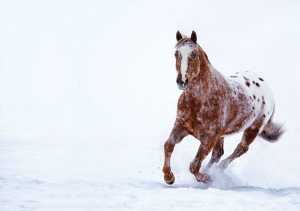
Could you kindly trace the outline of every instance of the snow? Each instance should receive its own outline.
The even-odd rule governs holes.
[[[299,205],[300,188],[294,187],[268,188],[249,184],[230,171],[225,173],[217,169],[211,169],[214,181],[211,186],[197,184],[187,173],[187,166],[182,172],[177,169],[177,180],[174,186],[167,186],[163,181],[161,173],[161,160],[154,156],[160,152],[159,141],[140,142],[136,140],[124,140],[114,147],[110,144],[92,142],[78,143],[46,143],[28,141],[28,145],[22,145],[17,142],[11,141],[7,144],[1,144],[1,160],[8,161],[1,165],[1,176],[0,180],[1,188],[1,204],[2,210],[108,210],[118,209],[125,210],[135,209],[158,210],[165,208],[180,210],[186,208],[196,211],[200,206],[203,210],[224,208],[238,210],[242,207],[246,210],[263,210],[267,209],[282,210],[283,206],[286,210],[295,210]],[[113,157],[118,154],[119,159]],[[263,181],[268,182],[267,178]],[[174,165],[180,167],[183,165]]]
[[[104,3],[100,1],[52,1],[38,2],[31,0],[24,2],[2,0],[0,6],[0,210],[201,210],[300,210],[300,167],[298,163],[300,147],[299,121],[300,94],[298,90],[299,71],[300,29],[299,21],[300,5],[299,1],[192,1],[183,5],[181,1],[113,1]],[[267,81],[273,93],[276,104],[275,121],[285,122],[286,132],[279,142],[271,144],[259,138],[251,145],[247,154],[237,159],[223,172],[214,166],[208,171],[214,182],[210,185],[198,184],[188,169],[200,143],[192,137],[187,137],[176,147],[171,160],[172,169],[176,178],[174,185],[170,186],[164,183],[162,171],[163,157],[163,145],[169,134],[175,120],[177,100],[181,92],[177,87],[174,53],[177,29],[186,35],[196,30],[199,44],[207,54],[213,66],[224,75],[246,70],[257,72]],[[223,158],[230,155],[242,137],[238,134],[224,139],[225,152]],[[202,165],[208,163],[209,155]]]

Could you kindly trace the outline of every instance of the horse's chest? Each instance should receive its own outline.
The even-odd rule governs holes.
[[[186,115],[186,122],[191,126],[193,133],[194,136],[200,138],[207,135],[216,133],[217,131],[221,129],[221,125],[222,121],[221,121],[223,113],[220,108],[217,101],[215,100],[211,100],[201,104],[200,102],[194,104],[193,108],[187,109],[185,113]]]

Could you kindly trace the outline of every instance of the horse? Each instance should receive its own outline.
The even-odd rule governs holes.
[[[218,164],[218,167],[225,169],[234,160],[247,152],[250,144],[259,136],[269,142],[276,142],[284,132],[282,124],[274,123],[273,118],[275,107],[273,96],[264,79],[260,76],[254,73],[248,71],[242,72],[237,72],[229,77],[225,77],[212,66],[207,55],[197,42],[197,36],[195,31],[192,31],[190,38],[177,31],[176,36],[177,43],[175,47],[175,53],[177,77],[176,81],[179,89],[183,90],[178,102],[176,119],[173,128],[169,137],[164,144],[164,164],[162,170],[164,174],[164,180],[167,184],[171,185],[176,181],[170,165],[170,161],[172,153],[176,144],[180,143],[184,137],[191,135],[200,141],[200,145],[193,161],[190,163],[189,170],[195,177],[198,182],[208,183],[212,182],[211,176],[204,172],[200,172],[201,163],[212,150],[211,158],[205,169],[209,169],[213,164],[217,164],[224,153],[223,146],[225,136],[237,133],[243,131],[242,139],[232,154]]]

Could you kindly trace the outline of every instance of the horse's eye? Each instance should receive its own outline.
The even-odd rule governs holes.
[[[175,55],[176,59],[178,56],[178,51],[176,51],[174,55]]]
[[[196,57],[196,53],[194,51],[191,56],[194,60]]]

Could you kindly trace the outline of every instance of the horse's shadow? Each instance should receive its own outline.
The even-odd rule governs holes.
[[[292,194],[295,194],[300,195],[300,189],[299,187],[295,187],[273,188],[268,188],[256,186],[242,185],[237,184],[229,186],[221,186],[214,183],[209,184],[197,183],[196,181],[193,183],[179,183],[171,185],[171,186],[167,184],[162,181],[161,182],[157,181],[158,182],[142,182],[139,184],[130,184],[133,186],[137,188],[156,189],[180,189],[203,190],[203,191],[211,189],[216,189],[224,191],[242,192],[255,193],[263,193],[276,196],[284,196]]]
[[[219,169],[215,167],[208,171],[209,173],[212,177],[213,182],[209,184],[199,183],[195,181],[196,182],[181,184],[173,184],[172,186],[165,184],[161,183],[161,185],[165,188],[188,188],[204,190],[211,189],[209,188],[217,189],[225,191],[246,192],[257,192],[280,196],[283,196],[291,194],[300,194],[300,188],[298,187],[271,188],[262,187],[247,185],[236,176],[232,173],[228,174],[223,171],[224,170]]]
[[[163,187],[168,188],[175,188],[173,189],[180,188],[192,188],[205,190],[211,188],[217,189],[225,191],[245,192],[261,192],[272,195],[283,196],[293,194],[299,194],[300,196],[300,188],[296,187],[275,188],[267,188],[255,186],[239,186],[231,187],[227,188],[215,187],[208,185],[202,185],[180,184],[181,185],[169,186],[166,185]]]

